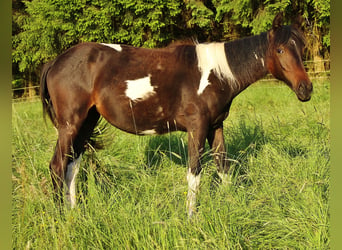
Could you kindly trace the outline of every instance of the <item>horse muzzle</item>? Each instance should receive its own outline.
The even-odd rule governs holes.
[[[313,87],[311,82],[304,81],[300,81],[298,85],[298,87],[296,91],[295,92],[297,96],[298,99],[303,102],[309,101],[311,98],[311,94],[313,90]]]

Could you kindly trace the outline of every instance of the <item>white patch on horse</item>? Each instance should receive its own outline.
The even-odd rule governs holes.
[[[82,155],[80,155],[77,159],[67,165],[67,170],[65,179],[67,187],[66,193],[67,199],[72,209],[73,208],[74,208],[76,204],[76,177],[78,173]]]
[[[230,175],[226,173],[224,173],[218,172],[218,176],[219,176],[222,182],[222,183],[224,186],[232,184],[231,175]]]
[[[145,135],[153,135],[157,134],[156,130],[154,129],[150,129],[152,130],[145,130],[140,132],[140,134]]]
[[[157,114],[159,114],[163,113],[163,107],[161,106],[159,106],[157,110]]]
[[[265,66],[264,59],[262,58],[260,59],[263,67]]]
[[[123,51],[122,50],[122,47],[118,44],[114,44],[100,43],[103,45],[110,47],[119,52]]]
[[[163,118],[164,116],[163,108],[164,107],[160,106],[157,108],[156,115],[157,116],[160,118]]]
[[[139,79],[133,80],[126,80],[127,86],[125,93],[127,97],[134,101],[139,100],[143,100],[148,98],[152,95],[156,93],[154,90],[154,88],[151,84],[151,76],[150,74],[147,76]]]
[[[258,60],[258,56],[254,51],[254,55],[257,60]]]
[[[189,216],[192,216],[196,210],[196,195],[198,191],[200,183],[200,174],[196,175],[195,176],[192,172],[191,174],[191,169],[189,168],[187,176],[188,185],[187,204]]]
[[[255,59],[260,61],[263,67],[265,66],[263,57],[260,57],[260,59],[256,52],[253,52]]]
[[[198,95],[202,94],[205,89],[210,83],[208,78],[212,70],[216,76],[222,81],[227,79],[231,83],[235,83],[235,78],[229,66],[227,57],[225,52],[224,43],[209,43],[207,44],[196,44],[196,51],[198,62],[198,67],[201,72],[202,73],[198,91],[197,90]]]
[[[157,69],[159,70],[163,70],[164,69],[162,65],[159,63],[157,65]]]

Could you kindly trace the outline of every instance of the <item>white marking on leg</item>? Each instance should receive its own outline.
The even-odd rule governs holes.
[[[226,173],[224,173],[218,172],[218,176],[219,176],[222,182],[222,185],[225,186],[226,186],[232,183],[231,179],[231,175],[230,175]]]
[[[235,82],[235,78],[229,66],[227,57],[225,51],[224,47],[224,43],[211,43],[207,44],[196,44],[196,51],[198,62],[198,67],[201,72],[202,73],[198,91],[197,90],[198,95],[202,94],[205,89],[210,83],[208,78],[212,70],[216,76],[222,81],[227,80],[232,84],[236,83]]]
[[[101,43],[103,45],[110,47],[119,52],[123,51],[122,50],[122,49],[121,45],[117,44],[113,44]]]
[[[76,177],[78,173],[82,155],[80,155],[77,159],[67,165],[67,169],[65,181],[66,181],[67,188],[66,193],[67,199],[72,209],[73,208],[74,208],[76,204]]]
[[[137,100],[143,100],[148,98],[152,95],[156,93],[154,90],[154,88],[151,84],[151,76],[150,74],[147,76],[139,79],[131,80],[126,80],[127,86],[126,92],[125,93],[127,97],[134,101]]]
[[[191,174],[191,169],[189,168],[187,176],[188,186],[187,202],[188,214],[190,218],[195,212],[196,210],[196,195],[199,188],[200,182],[200,174],[196,175],[195,176],[192,172]]]

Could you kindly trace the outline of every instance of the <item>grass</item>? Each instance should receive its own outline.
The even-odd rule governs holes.
[[[217,184],[216,168],[208,152],[205,157],[198,200],[200,209],[192,220],[188,220],[185,207],[187,184],[186,180],[187,144],[186,134],[178,132],[170,135],[141,137],[127,134],[110,126],[108,135],[111,141],[105,149],[92,154],[85,154],[78,179],[78,205],[76,209],[59,211],[53,202],[48,163],[52,156],[57,134],[49,121],[46,126],[42,117],[41,103],[13,103],[12,178],[13,187],[12,204],[12,248],[17,249],[304,249],[329,249],[329,209],[330,129],[329,116],[330,82],[315,81],[314,94],[310,102],[300,103],[287,87],[278,83],[259,83],[252,86],[237,97],[232,106],[230,116],[225,123],[225,136],[229,156],[232,160],[233,184],[225,188]]]

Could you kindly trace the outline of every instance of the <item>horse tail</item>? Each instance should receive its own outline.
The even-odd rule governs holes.
[[[43,112],[44,120],[47,113],[54,126],[57,127],[56,114],[53,106],[51,100],[50,95],[48,91],[47,84],[47,76],[49,71],[52,67],[54,64],[54,60],[45,64],[43,67],[40,78],[40,95],[43,107]]]

